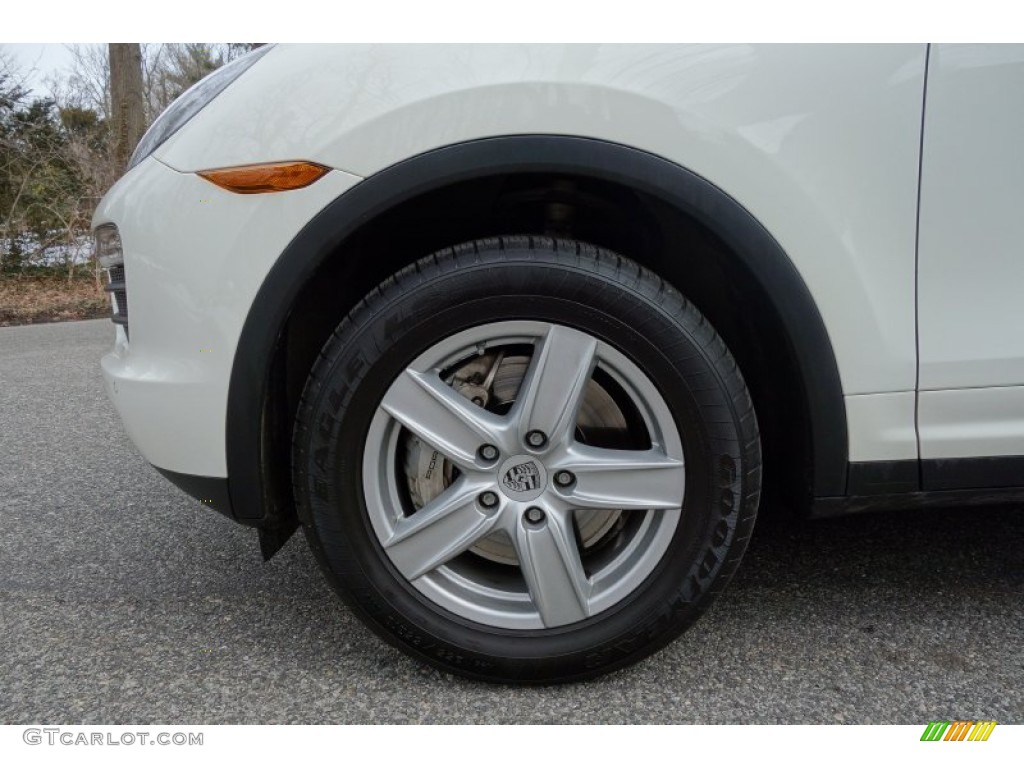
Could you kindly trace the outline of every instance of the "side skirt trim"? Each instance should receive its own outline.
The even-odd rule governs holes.
[[[868,496],[824,497],[815,499],[811,509],[810,518],[836,517],[854,513],[928,509],[977,506],[1013,506],[1024,505],[1024,487],[990,489],[931,491]]]
[[[1024,456],[981,457],[850,463],[848,493],[844,496],[820,496],[813,501],[811,517],[829,517],[856,512],[950,507],[957,506],[1024,504]]]

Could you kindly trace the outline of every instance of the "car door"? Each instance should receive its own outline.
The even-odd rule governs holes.
[[[1024,172],[1024,45],[931,45],[929,54],[923,129],[918,261],[919,359],[918,425],[924,490],[1024,485]]]

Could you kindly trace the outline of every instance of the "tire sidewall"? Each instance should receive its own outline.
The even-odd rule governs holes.
[[[557,252],[544,254],[531,248],[502,251],[500,261],[490,262],[475,250],[473,263],[447,270],[438,262],[401,274],[345,321],[326,346],[310,380],[297,423],[294,463],[298,507],[310,543],[338,591],[384,638],[442,667],[484,678],[551,681],[571,679],[622,666],[668,642],[695,620],[725,574],[722,567],[737,557],[732,550],[740,521],[753,511],[744,509],[745,440],[720,360],[714,359],[700,331],[713,335],[707,323],[673,291],[663,286],[656,297],[638,267],[623,271],[622,262],[596,259],[596,265],[579,264]],[[441,340],[468,327],[514,318],[560,324],[583,330],[625,354],[650,378],[670,409],[683,444],[686,469],[685,493],[680,520],[666,554],[645,581],[627,598],[595,616],[570,626],[541,630],[511,630],[484,626],[456,615],[431,602],[394,568],[371,527],[362,486],[363,451],[370,423],[387,388],[414,358]]]

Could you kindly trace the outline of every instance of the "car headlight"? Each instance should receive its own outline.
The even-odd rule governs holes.
[[[265,45],[221,67],[193,85],[166,108],[145,133],[132,155],[128,167],[132,168],[152,153],[228,86],[271,49],[272,45]]]

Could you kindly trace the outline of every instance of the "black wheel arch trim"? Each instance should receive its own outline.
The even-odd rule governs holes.
[[[435,149],[390,166],[352,187],[320,211],[290,242],[266,276],[245,320],[232,364],[226,418],[226,446],[231,505],[237,520],[259,526],[265,515],[261,457],[261,422],[271,359],[296,297],[321,264],[364,224],[405,200],[456,182],[505,173],[561,172],[616,182],[657,197],[702,223],[725,243],[770,294],[790,342],[810,414],[815,496],[843,496],[846,492],[848,450],[845,404],[835,355],[821,315],[803,279],[777,241],[742,205],[708,180],[668,160],[637,149],[601,140],[570,136],[522,135],[480,139]]]

